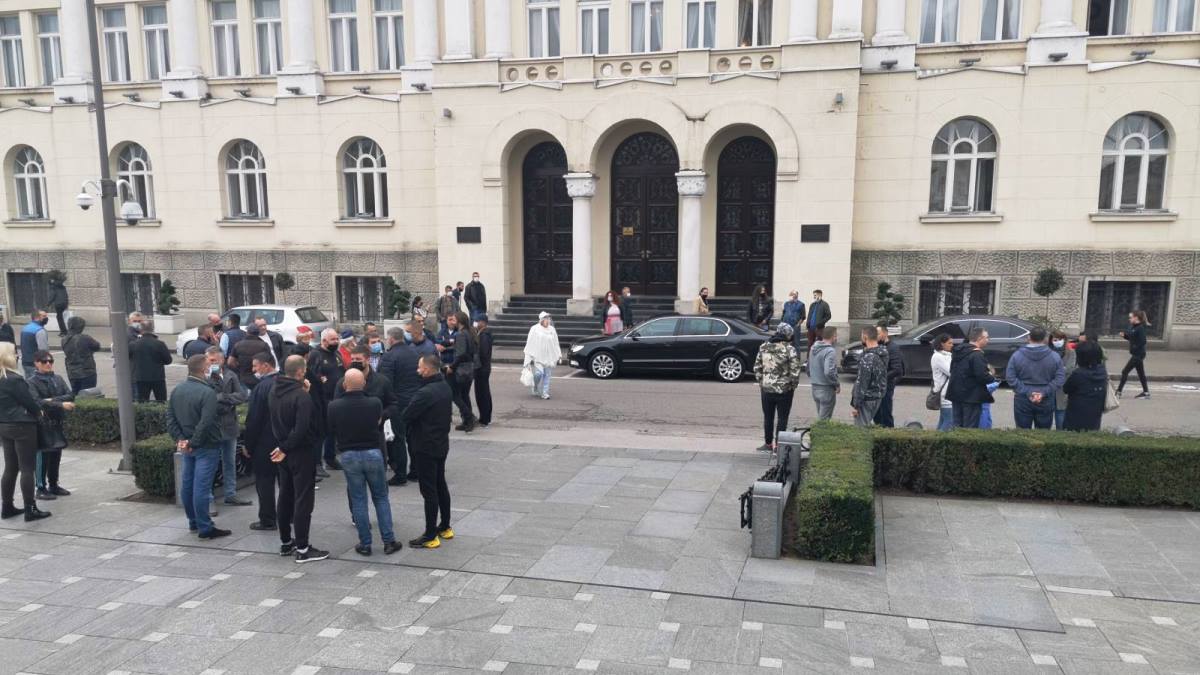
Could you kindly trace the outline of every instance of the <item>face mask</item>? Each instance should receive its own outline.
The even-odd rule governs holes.
[[[38,321],[39,324],[43,326],[47,325],[49,320],[48,317],[47,318],[43,318]]]
[[[264,376],[264,374],[259,372],[255,372],[254,375],[256,379],[261,380]]]
[[[412,335],[406,330],[402,333],[404,334],[404,338],[406,343],[411,343],[412,341]]]
[[[220,373],[220,364],[211,364],[209,367],[209,372],[210,376],[214,376]]]
[[[129,328],[135,331],[141,331],[141,324],[137,322],[132,322],[129,324]],[[38,322],[44,325],[45,322]]]
[[[353,362],[350,364],[350,368],[355,369],[361,371],[365,371],[365,364],[358,362]]]
[[[1057,340],[1057,339],[1052,341],[1052,345],[1057,349],[1062,349],[1065,344],[1065,340]]]
[[[478,282],[479,281],[479,277],[473,277],[473,281],[476,282]]]
[[[375,354],[379,354],[383,353],[384,349],[383,348],[383,344],[378,342],[372,344],[370,348],[371,352]]]

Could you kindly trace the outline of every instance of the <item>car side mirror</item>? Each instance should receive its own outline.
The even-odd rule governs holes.
[[[634,332],[629,335],[629,339],[636,341],[640,340],[640,334],[636,332]]]

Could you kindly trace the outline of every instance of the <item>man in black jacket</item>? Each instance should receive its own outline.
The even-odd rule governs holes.
[[[102,349],[100,343],[85,332],[87,322],[81,317],[72,317],[68,322],[68,335],[62,342],[66,370],[73,394],[77,394],[84,389],[97,387],[97,374],[94,354]]]
[[[987,345],[989,338],[987,331],[981,328],[974,328],[970,333],[967,341],[956,346],[952,352],[951,371],[950,380],[946,397],[953,405],[954,426],[966,428],[979,428],[983,403],[990,403],[994,400],[987,386],[994,381],[983,350]]]
[[[246,330],[243,338],[237,341],[235,345],[227,354],[229,367],[235,370],[242,385],[251,390],[256,386],[257,382],[253,370],[253,358],[259,354],[266,354],[270,359],[273,355],[269,345],[258,337],[258,327],[251,324]]]
[[[807,330],[808,346],[805,357],[806,362],[808,355],[826,325],[831,319],[831,311],[828,303],[823,300],[823,291],[816,288],[813,292],[813,299],[808,309],[808,317],[805,324]]]
[[[488,427],[491,423],[493,403],[490,388],[490,378],[494,340],[492,335],[488,329],[488,317],[485,313],[478,316],[476,323],[476,340],[478,344],[478,358],[479,364],[474,376],[475,400],[478,407],[478,425]]]
[[[320,346],[309,353],[307,357],[308,370],[307,377],[310,383],[310,394],[316,407],[316,414],[320,423],[318,427],[323,440],[323,456],[326,467],[333,470],[341,469],[336,458],[335,441],[325,428],[324,423],[327,406],[334,398],[337,383],[346,372],[340,353],[340,339],[336,330],[329,328],[322,331]],[[322,462],[318,461],[318,476],[324,477],[329,475],[320,467]]]
[[[472,277],[472,281],[466,285],[463,295],[468,311],[470,320],[477,320],[479,316],[485,313],[487,308],[487,303],[486,290],[484,286],[480,281],[480,276],[478,272],[474,272]]]
[[[885,348],[887,355],[887,388],[874,418],[875,425],[886,427],[895,427],[893,412],[894,391],[904,372],[903,356],[898,345],[891,341],[888,326],[885,321],[877,325],[879,337],[879,344]]]
[[[285,356],[282,336],[277,332],[269,330],[267,322],[264,318],[260,317],[255,319],[254,324],[258,330],[257,334],[258,338],[269,345],[276,359],[277,366],[282,363]]]
[[[372,540],[368,504],[368,490],[374,507],[385,554],[389,555],[401,549],[394,536],[386,476],[386,466],[382,451],[382,435],[378,430],[386,414],[384,406],[380,399],[363,390],[371,385],[366,373],[358,369],[348,370],[339,385],[339,396],[329,406],[327,415],[329,431],[335,436],[338,455],[344,471],[352,517],[360,539],[354,550],[362,556],[370,556]],[[353,355],[356,360],[369,355],[369,351],[360,344]],[[391,386],[384,376],[376,374],[374,378],[386,387],[389,398]]]
[[[418,368],[423,384],[400,417],[408,424],[410,447],[424,502],[425,528],[422,536],[408,542],[414,548],[439,548],[442,539],[452,539],[454,534],[450,526],[451,502],[445,478],[445,466],[449,448],[449,434],[452,417],[452,393],[441,372],[441,363],[437,356],[428,354],[421,357]]]
[[[218,346],[217,339],[214,335],[211,325],[207,324],[201,324],[197,329],[197,337],[184,344],[182,351],[182,356],[186,359],[198,354],[207,355],[207,350],[213,346]],[[222,349],[222,354],[224,357],[224,352]]]
[[[140,338],[130,343],[129,348],[133,378],[137,392],[137,401],[149,401],[152,393],[155,400],[161,402],[167,400],[165,366],[172,363],[173,358],[169,348],[152,332],[143,328]]]
[[[437,354],[433,341],[428,339],[420,320],[413,319],[407,325],[406,330],[395,327],[388,330],[389,349],[381,358],[380,371],[391,379],[395,396],[395,410],[399,412],[404,410],[421,387],[422,379],[418,372],[418,362],[424,354]],[[389,463],[395,473],[388,483],[394,486],[401,486],[416,478],[414,466],[410,466],[406,422],[397,414],[391,418],[393,432],[395,437],[389,447]]]
[[[383,435],[383,422],[390,419],[399,412],[394,405],[396,401],[393,384],[388,376],[374,370],[370,365],[371,350],[367,345],[361,344],[352,348],[350,368],[336,386],[334,397],[335,401],[341,398],[347,393],[346,378],[353,373],[362,373],[364,379],[364,386],[360,388],[366,397],[378,400],[381,407],[381,415],[376,424],[379,435],[378,443],[374,447],[382,450],[386,445]],[[331,428],[330,433],[336,435]]]
[[[470,392],[473,382],[475,366],[477,359],[477,345],[466,315],[460,311],[449,317],[449,327],[456,332],[453,349],[453,355],[446,367],[447,379],[451,387],[455,403],[460,413],[461,423],[454,428],[469,433],[477,427],[478,419],[473,412],[470,397]]]
[[[251,530],[264,531],[275,530],[277,526],[275,489],[278,473],[277,465],[271,460],[271,454],[278,444],[271,425],[269,401],[278,374],[268,353],[261,353],[253,357],[253,370],[258,383],[251,392],[244,432],[244,453],[252,462],[259,507],[258,520],[250,525]]]
[[[327,559],[329,552],[310,545],[309,533],[315,497],[315,473],[317,457],[315,447],[319,440],[313,401],[309,395],[305,361],[296,355],[285,360],[284,375],[277,378],[269,398],[271,426],[279,445],[271,452],[271,460],[279,465],[279,479],[280,487],[277,509],[277,522],[281,541],[280,556],[294,555],[297,564]]]
[[[60,339],[66,337],[68,326],[64,316],[66,311],[69,307],[69,296],[61,272],[52,276],[49,281],[49,287],[50,293],[48,301],[48,307],[55,312],[59,327],[60,335]]]

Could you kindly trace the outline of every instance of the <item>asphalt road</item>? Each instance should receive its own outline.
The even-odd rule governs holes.
[[[556,369],[548,402],[533,397],[519,382],[518,366],[497,366],[491,375],[495,411],[492,427],[476,433],[502,440],[566,443],[580,445],[735,451],[752,449],[761,443],[761,406],[758,386],[751,380],[729,385],[710,379],[671,377],[630,377],[607,381],[596,380],[564,365]],[[1200,416],[1196,415],[1200,398],[1200,389],[1187,389],[1193,385],[1164,383],[1152,385],[1153,399],[1149,401],[1125,398],[1117,411],[1105,416],[1104,428],[1126,426],[1145,433],[1200,435]],[[928,385],[902,385],[896,392],[895,415],[898,425],[917,420],[928,429],[936,425],[937,413],[923,408]],[[790,422],[794,425],[806,423],[815,413],[806,377],[802,377]],[[1012,391],[1000,389],[992,413],[997,427],[1012,427]],[[112,393],[114,377],[109,354],[97,354],[100,387]],[[849,402],[852,380],[845,380],[834,417],[850,423]],[[183,365],[168,366],[168,385],[173,386],[186,376]]]

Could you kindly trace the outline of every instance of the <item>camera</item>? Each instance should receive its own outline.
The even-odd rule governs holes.
[[[95,197],[94,197],[85,191],[78,194],[75,199],[77,205],[83,210],[88,210],[95,202]]]

